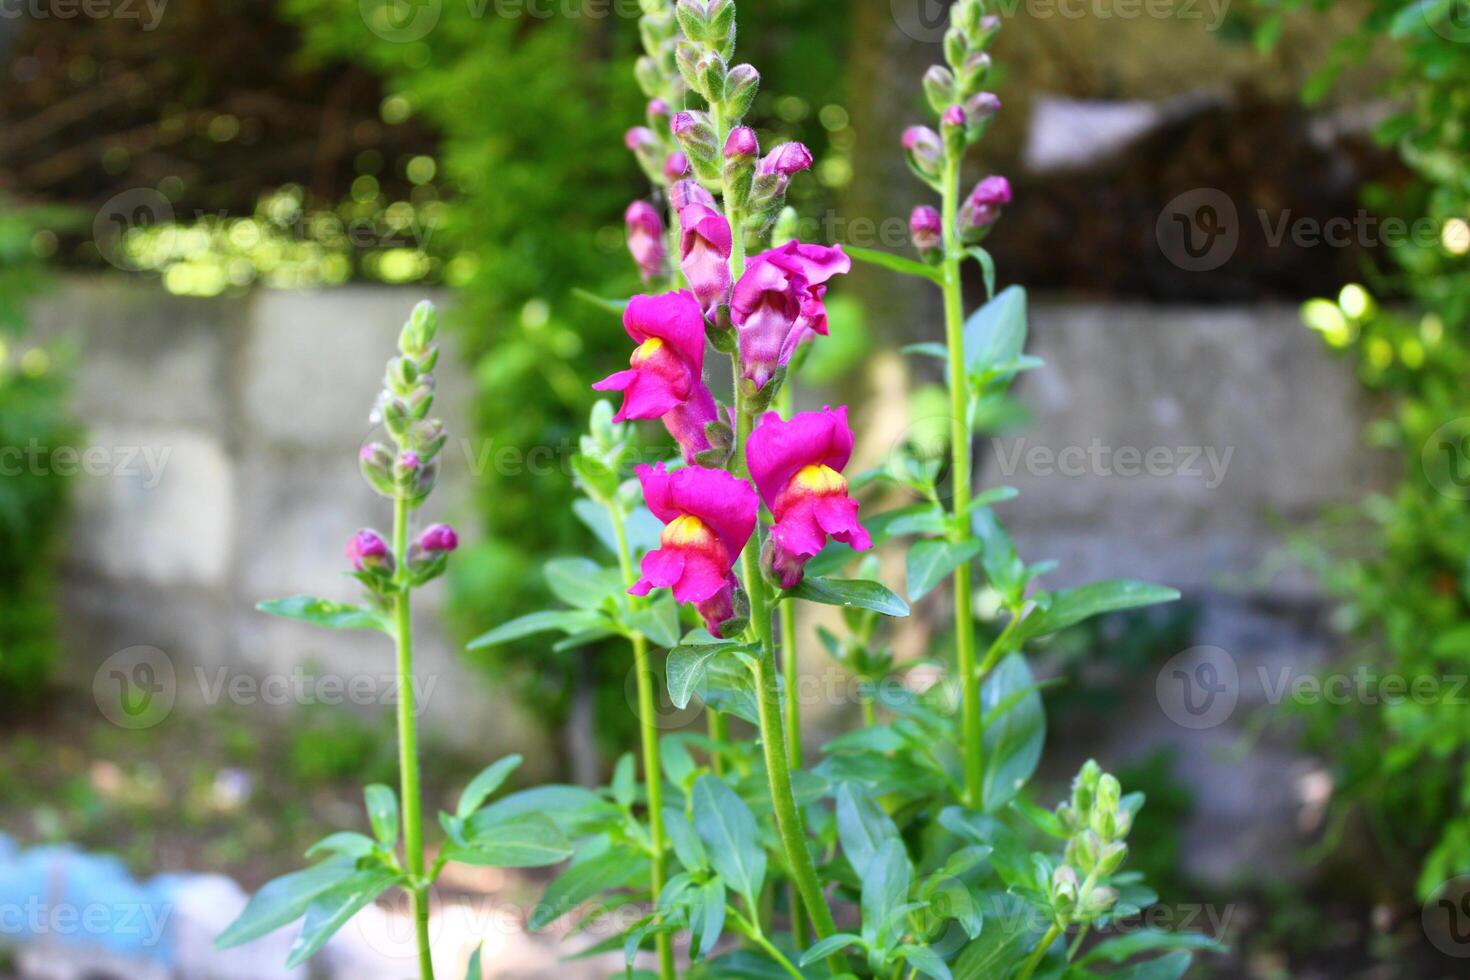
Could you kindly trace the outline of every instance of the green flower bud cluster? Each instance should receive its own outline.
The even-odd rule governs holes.
[[[991,74],[991,59],[986,50],[999,31],[1001,25],[998,17],[987,12],[987,0],[960,0],[951,11],[951,23],[944,40],[945,65],[935,65],[924,75],[923,86],[929,106],[941,117],[957,107],[964,115],[956,115],[965,145],[974,144],[982,138],[999,108],[999,103],[991,93],[982,91]]]
[[[680,0],[676,8],[676,19],[683,38],[677,42],[675,62],[684,83],[708,102],[729,128],[749,113],[760,84],[760,74],[751,64],[728,65],[736,50],[736,6],[734,0]]]
[[[361,450],[359,460],[364,479],[383,497],[406,500],[415,508],[425,500],[437,483],[440,454],[447,442],[447,433],[441,421],[430,417],[437,389],[433,373],[440,352],[434,341],[438,326],[436,309],[427,301],[418,304],[400,333],[399,354],[388,363],[374,418],[384,424],[393,445],[370,441]]]
[[[1056,817],[1068,836],[1062,864],[1054,870],[1049,885],[1049,897],[1058,924],[1064,926],[1089,924],[1108,913],[1118,902],[1119,892],[1109,884],[1109,879],[1120,870],[1128,854],[1126,840],[1143,800],[1141,793],[1122,796],[1120,783],[1115,776],[1104,772],[1094,760],[1088,760],[1075,778],[1070,799],[1056,807]]]
[[[680,32],[671,0],[641,0],[642,15],[639,22],[640,37],[644,51],[635,64],[635,75],[642,90],[649,100],[661,102],[668,106],[683,105],[684,89],[676,61],[676,47]],[[650,122],[650,126],[657,132],[659,127]]]

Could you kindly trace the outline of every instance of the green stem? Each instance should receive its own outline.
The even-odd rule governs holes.
[[[712,708],[706,707],[708,734],[712,742],[722,746],[729,744],[728,723],[723,714]],[[723,777],[726,768],[723,752],[713,750],[710,754],[711,769],[716,776]]]
[[[1067,953],[1067,960],[1069,964],[1075,958],[1081,947],[1083,942],[1088,934],[1090,928],[1090,924],[1084,924],[1071,944]]]
[[[874,703],[871,698],[865,696],[861,698],[861,704],[864,726],[870,728],[876,726],[876,715]]]
[[[942,280],[949,365],[949,383],[951,399],[951,420],[953,511],[956,515],[967,514],[971,497],[971,437],[963,341],[964,314],[961,269],[963,254],[957,226],[960,190],[960,156],[952,153],[946,164],[943,191],[943,217],[945,245]],[[976,810],[982,806],[984,766],[978,673],[975,665],[974,622],[972,610],[972,563],[964,561],[954,572],[954,594],[957,668],[961,679],[961,711],[966,805]]]
[[[406,870],[408,875],[421,980],[434,980],[429,934],[429,879],[425,877],[415,696],[412,661],[413,655],[410,590],[407,578],[407,562],[409,523],[409,502],[403,498],[395,501],[393,541],[394,555],[400,578],[394,601],[394,615],[399,695],[397,723]]]
[[[1050,947],[1062,932],[1061,928],[1054,923],[1044,936],[1039,944],[1016,975],[1015,980],[1028,980],[1044,958]]]
[[[760,567],[760,546],[758,534],[747,545],[741,557],[744,583],[751,607],[751,628],[760,647],[754,670],[757,693],[761,739],[777,829],[783,845],[791,878],[811,919],[818,939],[825,939],[837,931],[806,842],[804,822],[794,797],[778,684],[769,599]],[[739,475],[749,477],[742,451],[753,425],[753,416],[737,386],[737,454]],[[835,975],[847,971],[842,958],[834,954],[826,961]]]
[[[757,924],[749,921],[733,907],[726,908],[738,931],[773,958],[789,975],[797,980],[805,980],[804,976],[777,947],[771,944]]]
[[[641,744],[646,788],[652,858],[650,868],[650,886],[652,899],[656,903],[663,890],[665,870],[664,860],[666,848],[662,808],[661,768],[656,720],[655,684],[645,637],[636,631],[631,638],[638,697]],[[630,587],[636,580],[626,529],[626,517],[615,503],[607,508],[613,524],[618,548],[621,571],[626,584]],[[674,980],[676,975],[672,939],[668,933],[660,933],[655,937],[661,980]],[[639,601],[635,596],[631,601],[635,604]]]

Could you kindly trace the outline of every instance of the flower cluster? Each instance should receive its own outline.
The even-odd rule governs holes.
[[[440,352],[434,341],[437,330],[437,315],[432,303],[418,303],[400,334],[398,355],[389,361],[374,417],[382,422],[393,445],[372,441],[362,447],[358,459],[364,479],[381,495],[417,509],[436,486],[439,470],[439,457],[448,439],[442,421],[430,416],[436,393],[434,371]],[[387,541],[376,530],[362,529],[349,540],[345,551],[355,574],[377,598],[389,595],[399,587],[397,561]],[[442,573],[448,554],[458,546],[457,534],[449,525],[435,524],[424,531],[403,556],[409,585],[421,585]]]
[[[1123,798],[1117,777],[1102,771],[1095,761],[1089,760],[1075,777],[1071,798],[1057,808],[1056,813],[1061,826],[1069,835],[1062,863],[1052,873],[1048,891],[1059,925],[1088,924],[1107,913],[1118,901],[1118,891],[1102,882],[1120,869],[1129,852],[1125,841],[1132,827],[1134,815],[1144,800],[1137,793]]]
[[[960,0],[952,13],[952,21],[944,40],[945,65],[933,65],[924,76],[924,90],[928,103],[939,119],[939,132],[927,126],[912,126],[904,132],[902,142],[911,169],[932,188],[942,192],[949,173],[957,174],[965,150],[982,138],[1001,107],[998,97],[984,89],[992,67],[987,48],[1000,29],[1000,18],[985,12],[984,0]],[[910,218],[913,245],[927,262],[940,261],[947,232],[953,232],[959,242],[970,246],[983,240],[1013,197],[1008,180],[1000,176],[989,176],[982,180],[960,206],[952,229],[945,229],[943,216],[932,206],[917,207]]]

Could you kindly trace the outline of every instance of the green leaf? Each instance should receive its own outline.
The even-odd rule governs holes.
[[[674,648],[680,642],[678,606],[670,594],[664,593],[655,598],[643,608],[627,614],[625,621],[628,626],[647,637],[655,646],[666,648]]]
[[[1076,962],[1080,966],[1086,966],[1091,963],[1102,961],[1120,964],[1142,953],[1158,951],[1199,950],[1223,953],[1227,948],[1206,934],[1187,932],[1168,932],[1151,928],[1142,929],[1104,940]]]
[[[391,848],[397,843],[399,823],[399,812],[398,801],[393,790],[383,784],[374,784],[366,787],[364,791],[366,807],[374,834],[379,842],[386,848]]]
[[[304,622],[330,629],[339,630],[368,629],[391,634],[393,628],[386,618],[374,610],[358,605],[338,602],[305,595],[299,595],[285,598],[260,602],[256,607],[259,611],[282,618]]]
[[[723,931],[726,914],[726,888],[720,877],[714,877],[698,887],[691,897],[690,920],[691,942],[699,960],[706,958],[718,942]]]
[[[301,918],[312,901],[357,873],[355,858],[335,857],[309,868],[280,877],[266,884],[252,897],[240,916],[216,938],[215,948],[228,949],[256,939]]]
[[[995,297],[996,275],[996,266],[993,258],[987,250],[977,245],[968,249],[966,254],[973,258],[981,267],[986,290],[987,302]]]
[[[1041,757],[1045,739],[1045,716],[1041,695],[1035,690],[1034,679],[1024,657],[1013,653],[1000,662],[981,688],[982,711],[991,711],[1014,692],[1027,691],[1020,699],[985,729],[983,738],[986,764],[983,787],[983,801],[986,812],[995,813],[1013,799],[1034,773]]]
[[[468,964],[465,976],[465,980],[483,980],[483,971],[482,962],[483,944],[477,946]]]
[[[748,806],[729,786],[713,775],[704,775],[696,782],[692,798],[695,829],[705,844],[712,864],[728,885],[744,898],[750,911],[754,914],[758,894],[764,882],[766,871],[766,855],[755,819]]]
[[[292,946],[286,965],[287,969],[294,969],[313,955],[353,916],[389,888],[406,880],[402,874],[385,868],[376,868],[357,872],[312,900],[305,912],[302,931]]]
[[[968,539],[960,542],[941,540],[927,540],[918,542],[910,549],[907,560],[907,585],[909,602],[917,602],[943,581],[961,565],[970,561],[981,551],[982,543],[976,539]]]
[[[500,788],[508,777],[521,765],[523,760],[519,754],[513,754],[497,761],[480,772],[466,787],[460,798],[455,814],[462,820],[467,818],[482,807],[485,801]]]
[[[709,866],[708,858],[702,843],[688,819],[682,811],[671,807],[664,807],[663,812],[665,829],[678,859],[687,871],[694,872],[706,870]]]
[[[935,342],[926,342],[906,345],[901,349],[901,353],[926,356],[942,360],[948,360],[948,348],[943,344]]]
[[[478,650],[498,645],[539,633],[555,631],[573,634],[589,630],[609,628],[610,624],[607,618],[598,613],[585,610],[546,610],[528,614],[502,624],[470,642],[467,649]]]
[[[636,778],[636,765],[633,753],[629,752],[620,756],[615,766],[611,787],[611,791],[615,802],[623,808],[630,808],[635,801],[637,785]]]
[[[1011,968],[1020,963],[1042,932],[1038,914],[1022,899],[1013,895],[996,893],[990,896],[991,902],[981,904],[986,913],[986,927],[978,938],[967,946],[953,966],[954,980],[991,980],[1009,975]]]
[[[1189,967],[1192,958],[1189,952],[1178,952],[1156,959],[1130,966],[1109,975],[1108,980],[1179,980]]]
[[[604,298],[579,287],[573,287],[570,291],[573,296],[586,303],[621,318],[628,304],[628,300],[617,300]]]
[[[667,659],[667,685],[672,703],[681,710],[687,706],[704,678],[712,662],[728,651],[733,644],[680,646],[672,650]]]
[[[804,967],[840,952],[851,946],[863,946],[862,937],[849,933],[837,933],[814,944],[803,953],[798,965]]]
[[[475,826],[472,835],[466,836],[465,845],[449,845],[449,853],[452,860],[473,866],[507,868],[534,868],[557,864],[572,857],[574,852],[571,844],[550,818],[541,814],[524,814],[495,824]]]
[[[973,378],[984,378],[999,373],[1023,355],[1027,332],[1027,293],[1021,286],[1010,286],[972,314],[964,326],[964,340],[966,373]]]
[[[1034,638],[1056,632],[1100,614],[1175,601],[1181,597],[1175,589],[1132,580],[1107,580],[1076,588],[1056,592],[1049,607],[1044,610],[1036,610],[1019,625],[1014,637],[1018,644]]]
[[[844,853],[860,880],[864,879],[874,858],[885,843],[899,838],[898,829],[891,818],[863,787],[845,782],[839,785],[836,796],[836,818],[838,835]]]
[[[873,856],[862,878],[861,907],[862,936],[865,944],[871,947],[880,946],[887,929],[901,915],[912,884],[912,866],[903,843],[900,839],[893,838],[884,842]]]
[[[482,829],[524,814],[541,814],[547,816],[568,836],[582,836],[622,820],[622,815],[616,807],[591,790],[579,786],[559,785],[544,785],[517,792],[502,798],[481,809],[467,821],[467,833],[472,836],[482,835]]]
[[[951,972],[941,957],[927,947],[909,944],[899,946],[898,955],[913,967],[921,974],[934,980],[952,980]]]
[[[622,591],[622,580],[618,571],[606,568],[589,559],[581,557],[552,559],[543,565],[543,575],[551,591],[559,600],[577,609],[592,610],[599,608],[604,600]]]
[[[650,863],[646,857],[626,849],[611,849],[576,862],[548,886],[539,903],[534,907],[528,923],[531,931],[539,931],[584,902],[602,892],[620,888],[633,887],[645,883]]]
[[[359,833],[349,832],[339,832],[330,835],[312,845],[303,856],[310,860],[325,854],[337,854],[352,858],[355,861],[373,854],[377,849],[377,843],[371,838]]]
[[[786,591],[785,596],[822,604],[852,608],[869,609],[891,617],[907,617],[910,612],[909,607],[901,598],[879,583],[868,581],[807,577],[793,589]]]
[[[844,244],[843,248],[847,255],[856,260],[902,274],[925,279],[938,283],[942,281],[942,272],[936,268],[915,260],[879,251]]]

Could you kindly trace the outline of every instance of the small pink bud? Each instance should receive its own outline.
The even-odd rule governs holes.
[[[725,158],[736,157],[752,157],[759,154],[759,143],[755,131],[747,127],[737,127],[731,131],[724,148]]]
[[[998,220],[1003,207],[1012,202],[1012,190],[1007,178],[1000,176],[990,176],[981,181],[964,203],[959,214],[959,232],[966,242],[979,241]]]
[[[663,274],[666,253],[665,228],[661,215],[648,201],[638,200],[629,205],[625,213],[628,247],[646,283]]]
[[[671,112],[670,107],[667,102],[661,99],[653,99],[648,104],[647,109],[647,113],[650,119],[665,119],[670,117]]]
[[[939,135],[927,127],[917,126],[906,130],[903,135],[903,146],[907,152],[910,165],[920,176],[932,183],[940,177],[944,163],[944,146]]]
[[[381,535],[369,529],[362,529],[355,533],[346,546],[345,553],[356,571],[383,570],[391,570],[392,558],[387,544]]]
[[[944,112],[942,118],[943,125],[947,127],[964,127],[966,123],[966,112],[961,106],[955,105],[951,105]]]
[[[942,216],[938,210],[930,206],[920,206],[912,212],[910,224],[911,236],[915,248],[925,257],[936,251],[943,244],[943,231]]]
[[[647,127],[639,127],[629,128],[624,139],[628,149],[636,152],[642,148],[657,145],[658,139],[655,133]]]
[[[672,116],[671,127],[672,131],[676,136],[687,133],[692,132],[697,125],[696,119],[692,112],[686,111],[682,111]]]
[[[716,210],[716,202],[712,194],[695,180],[680,180],[672,185],[670,189],[670,203],[673,209],[677,213],[694,204],[702,205],[712,210]]]
[[[993,93],[987,92],[980,92],[970,99],[965,106],[966,111],[973,121],[986,121],[995,116],[1002,108],[1001,100]]]
[[[399,457],[398,462],[398,466],[403,472],[410,473],[417,471],[421,464],[421,460],[418,454],[412,451],[405,451]]]
[[[762,175],[778,174],[788,177],[811,167],[813,158],[808,148],[801,143],[791,142],[779,146],[763,159],[759,169]]]
[[[453,527],[447,524],[441,523],[430,526],[422,532],[417,543],[424,551],[431,554],[452,552],[457,549],[458,543],[457,533]]]
[[[669,180],[676,180],[690,173],[690,163],[688,157],[682,152],[676,151],[667,157],[664,167],[664,175]]]

